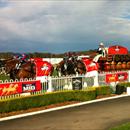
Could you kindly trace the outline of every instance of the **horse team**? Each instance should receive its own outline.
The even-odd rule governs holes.
[[[36,73],[37,67],[35,63],[35,60],[29,60],[21,64],[21,61],[20,60],[15,58],[10,58],[12,59],[2,60],[0,62],[0,67],[4,67],[4,69],[5,73],[9,75],[11,80],[12,78],[13,80],[17,79],[20,80],[18,79],[30,78],[34,78],[36,77]],[[56,65],[55,70],[54,67],[51,63],[52,70],[51,68],[49,75],[53,75],[53,71],[57,71],[58,76],[68,75],[81,74],[85,74],[87,70],[86,69],[85,65],[82,60],[83,59],[78,59],[78,57],[77,56],[74,56],[70,57],[64,57],[63,60]],[[20,67],[17,67],[18,66]]]

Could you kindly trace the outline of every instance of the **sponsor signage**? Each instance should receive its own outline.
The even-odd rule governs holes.
[[[126,72],[117,72],[119,73],[111,74],[106,74],[106,81],[107,83],[120,81],[124,81],[128,80],[128,73]]]
[[[35,61],[36,64],[37,76],[48,76],[50,74],[52,66],[49,62],[45,61]]]
[[[72,82],[73,90],[81,90],[82,88],[82,77],[75,77],[77,78],[72,78]]]
[[[117,45],[113,46],[110,46],[108,49],[108,54],[115,55],[115,54],[124,55],[128,54],[128,49],[125,47]]]
[[[13,94],[22,93],[22,89],[20,85],[20,83],[2,83],[4,84],[0,84],[0,96],[12,95]]]
[[[40,80],[36,80],[38,81],[30,81],[20,82],[6,83],[0,84],[0,96],[5,96],[9,95],[22,93],[26,92],[30,92],[39,91],[41,90],[41,85]]]
[[[96,70],[97,72],[98,68],[98,64],[97,63],[93,63],[93,61],[89,59],[86,58],[82,60],[86,68],[87,73],[88,72],[95,71]]]
[[[36,83],[22,83],[22,92],[29,92],[36,91]]]

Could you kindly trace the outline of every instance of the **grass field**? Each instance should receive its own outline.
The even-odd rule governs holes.
[[[109,129],[110,130],[130,130],[130,123],[126,123],[124,124],[123,124],[119,126]]]
[[[6,75],[2,74],[0,76],[0,80],[5,81],[6,80],[10,80],[10,77]]]
[[[6,80],[10,80],[10,77],[4,74],[0,74],[0,80],[5,81]],[[54,70],[52,76],[58,76],[58,74],[56,70]]]

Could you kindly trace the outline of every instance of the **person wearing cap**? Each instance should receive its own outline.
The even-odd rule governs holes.
[[[96,51],[104,57],[106,53],[106,51],[103,43],[100,43],[99,46],[98,50]]]
[[[26,62],[27,56],[27,55],[23,53],[22,56],[21,60],[24,62]]]
[[[19,55],[19,61],[20,59],[19,63],[16,64],[15,68],[18,70],[22,64],[26,63],[27,61],[27,55],[23,53],[20,57]]]
[[[93,61],[96,62],[98,62],[98,59],[101,57],[105,57],[106,55],[106,50],[103,43],[101,42],[99,45],[99,47],[97,51],[98,55],[94,57]]]

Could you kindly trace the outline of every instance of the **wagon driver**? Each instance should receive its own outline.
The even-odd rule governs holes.
[[[105,57],[106,55],[106,50],[103,43],[101,43],[100,42],[99,47],[97,51],[98,55],[94,57],[93,61],[95,62],[99,62],[98,61],[100,57]]]

